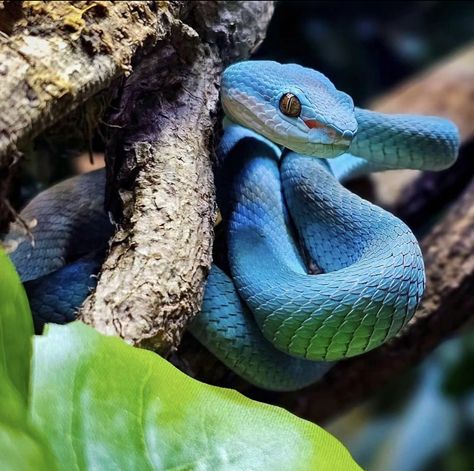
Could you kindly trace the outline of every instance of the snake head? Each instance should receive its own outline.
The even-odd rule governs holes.
[[[330,80],[319,72],[294,64],[281,64],[271,61],[244,61],[228,67],[222,75],[221,100],[225,112],[230,119],[261,134],[276,143],[296,152],[316,157],[327,158],[335,157],[347,151],[357,131],[357,123],[354,112],[354,103],[350,96],[337,90]]]

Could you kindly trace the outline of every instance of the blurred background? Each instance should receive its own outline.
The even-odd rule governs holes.
[[[362,105],[375,96],[445,57],[474,38],[474,2],[417,1],[413,2],[393,1],[376,2],[306,1],[279,1],[265,40],[254,57],[271,59],[283,62],[295,62],[318,70],[328,76],[338,88],[350,94],[356,103]]]
[[[298,63],[318,70],[328,76],[338,88],[350,94],[358,106],[370,106],[373,101],[398,85],[444,60],[474,41],[474,2],[437,1],[399,2],[319,2],[280,1],[277,5],[266,40],[255,54],[256,58]],[[447,340],[424,362],[397,378],[375,397],[329,424],[327,428],[345,444],[362,467],[368,471],[474,471],[474,328],[467,327],[458,337]],[[87,106],[107,107],[108,99],[99,95],[98,99],[90,101],[74,120],[55,127],[37,138],[25,152],[26,162],[18,179],[12,201],[18,209],[34,195],[51,184],[72,174],[84,172],[103,165],[105,123],[90,121],[97,113]],[[352,183],[351,189],[402,216],[419,236],[431,226],[420,224],[420,219],[433,221],[461,191],[464,185],[471,179],[474,167],[473,143],[472,138],[463,145],[462,161],[454,172],[427,178],[428,198],[435,198],[438,204],[429,206],[431,212],[427,218],[423,201],[411,212],[405,208],[412,198],[404,189],[416,180],[418,186],[424,184],[416,173],[393,172]],[[471,102],[462,106],[474,110],[474,96],[470,96]]]
[[[259,58],[298,63],[319,70],[329,77],[338,88],[350,94],[358,106],[365,106],[394,87],[429,68],[465,47],[474,39],[474,2],[425,1],[421,2],[310,2],[284,1],[278,3],[266,39],[255,55]],[[474,471],[474,328],[467,328],[456,338],[447,340],[421,364],[397,378],[375,397],[332,422],[326,427],[346,445],[360,465],[368,471]],[[390,172],[384,174],[377,187],[377,192],[371,191],[369,181],[360,182],[352,189],[389,208],[400,195],[384,195],[384,189],[401,191],[406,182],[406,173]],[[474,161],[471,142],[469,153],[464,151],[463,159]],[[469,167],[467,178],[472,178],[472,166]],[[414,229],[419,235],[423,229],[415,225]],[[474,110],[474,96],[469,106]],[[446,199],[454,196],[447,191]]]

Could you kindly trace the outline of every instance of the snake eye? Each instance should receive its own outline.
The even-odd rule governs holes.
[[[298,98],[294,94],[290,93],[284,93],[279,102],[279,107],[281,112],[285,115],[291,117],[299,117],[301,113],[301,104]]]

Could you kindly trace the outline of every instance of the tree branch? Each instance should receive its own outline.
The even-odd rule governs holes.
[[[11,164],[11,151],[22,141],[34,137],[97,92],[110,84],[113,78],[131,71],[133,59],[139,49],[148,50],[168,33],[167,20],[171,14],[170,9],[164,4],[159,6],[153,2],[22,2],[4,2],[0,10],[0,73],[2,80],[0,91],[0,170]]]
[[[5,195],[17,147],[40,133],[118,78],[129,75],[120,88],[112,86],[111,93],[116,92],[115,112],[107,117],[112,130],[107,148],[108,196],[109,207],[119,225],[95,292],[86,302],[80,314],[81,318],[103,332],[119,335],[134,344],[150,344],[162,351],[170,350],[179,343],[186,322],[199,310],[204,282],[210,264],[214,215],[214,192],[209,154],[213,128],[217,121],[219,76],[227,63],[249,54],[262,41],[273,10],[273,2],[189,2],[175,1],[114,2],[106,1],[82,2],[4,2],[0,7],[0,75],[4,76],[0,94],[0,231],[12,215]]]
[[[13,216],[7,200],[9,178],[16,169],[21,154],[16,150],[101,90],[109,86],[114,78],[130,73],[133,61],[148,51],[169,32],[169,18],[172,14],[172,5],[150,1],[114,2],[109,1],[19,2],[8,1],[0,3],[0,75],[1,79],[0,96],[0,232],[4,232]]]
[[[263,38],[273,7],[270,2],[198,2],[185,17],[169,18],[169,33],[142,61],[124,83],[115,106],[119,110],[107,119],[114,128],[106,152],[107,167],[109,172],[109,204],[115,218],[120,221],[119,229],[112,241],[110,252],[100,275],[95,293],[86,301],[80,314],[81,319],[106,334],[119,335],[131,343],[149,347],[163,353],[174,349],[180,342],[182,333],[190,319],[199,311],[206,277],[210,266],[215,211],[213,182],[209,152],[213,128],[217,121],[218,87],[221,72],[227,63],[250,53]]]

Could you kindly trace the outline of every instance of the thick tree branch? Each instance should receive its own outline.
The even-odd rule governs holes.
[[[249,54],[263,38],[274,5],[267,2],[200,2],[194,4],[186,17],[169,18],[169,33],[138,66],[124,83],[115,107],[119,110],[108,119],[114,129],[106,153],[109,176],[109,203],[114,215],[120,222],[119,229],[112,241],[109,255],[103,267],[95,293],[87,300],[79,317],[104,333],[120,336],[133,344],[148,346],[161,352],[170,351],[178,345],[185,326],[200,308],[205,280],[210,265],[215,210],[210,153],[212,132],[217,120],[218,86],[221,72],[228,62]]]
[[[168,33],[168,19],[171,14],[169,7],[163,2],[159,5],[154,2],[33,2],[5,2],[0,8],[0,74],[2,78],[0,93],[0,169],[11,163],[11,151],[23,140],[32,138],[100,90],[109,85],[113,78],[131,70],[132,60],[140,48],[147,50]]]
[[[0,95],[0,189],[7,191],[6,179],[12,174],[16,149],[120,77],[129,76],[118,90],[113,114],[109,114],[108,123],[113,129],[107,151],[109,209],[120,224],[95,292],[82,309],[81,318],[106,333],[120,335],[132,343],[152,345],[164,352],[178,345],[183,327],[200,306],[204,281],[210,262],[215,207],[209,152],[213,128],[217,120],[219,76],[227,63],[247,56],[262,41],[273,10],[273,2],[189,2],[176,0],[168,2],[147,1],[137,2],[80,1],[76,2],[3,2],[0,7],[0,74],[3,78]],[[2,193],[0,197],[0,231],[8,221],[10,208]]]
[[[0,232],[4,231],[12,215],[5,195],[8,190],[8,181],[19,158],[18,148],[66,115],[99,91],[110,85],[114,78],[131,72],[133,61],[149,50],[169,32],[169,19],[172,15],[172,4],[149,1],[116,2],[106,1],[50,2],[10,1],[0,3]]]

